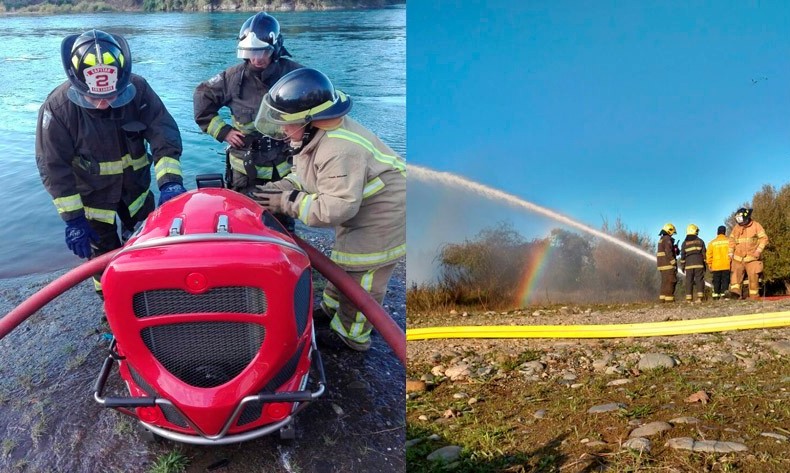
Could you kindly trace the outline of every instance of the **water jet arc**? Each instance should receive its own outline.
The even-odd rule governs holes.
[[[408,168],[409,176],[425,182],[435,182],[454,187],[460,187],[474,192],[488,199],[504,202],[514,207],[525,209],[547,217],[555,221],[580,230],[590,235],[600,238],[618,246],[621,248],[654,262],[656,256],[641,248],[623,241],[613,236],[582,223],[560,213],[525,200],[513,195],[478,183],[452,173],[436,171],[420,166],[409,164]],[[684,272],[678,268],[678,273],[685,276]],[[709,282],[705,282],[706,286],[713,287]]]
[[[603,239],[624,249],[652,261],[656,260],[654,255],[641,248],[618,239],[613,236],[582,223],[560,213],[525,200],[516,196],[478,183],[452,173],[436,171],[420,166],[408,164],[409,177],[426,182],[434,182],[453,187],[460,187],[474,192],[486,198],[506,203],[514,207],[528,210],[582,231],[590,235]]]

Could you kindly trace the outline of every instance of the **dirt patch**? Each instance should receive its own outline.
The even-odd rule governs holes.
[[[448,458],[452,471],[485,472],[699,471],[790,472],[790,327],[689,335],[621,339],[433,340],[408,342],[407,379],[424,381],[407,395],[407,471],[443,471],[450,466],[427,458],[442,448],[455,453]],[[681,320],[790,310],[790,300],[758,302],[720,301],[697,304],[636,304],[597,306],[557,306],[497,312],[408,313],[408,329],[440,325],[551,325],[616,324]],[[690,451],[676,448],[684,437],[695,441],[697,446],[714,445],[722,451]],[[668,425],[643,437],[647,443],[632,441],[633,434],[642,435],[640,428]],[[746,447],[744,451],[726,453],[724,449],[733,445]]]
[[[103,310],[90,282],[83,282],[43,308],[0,342],[0,438],[0,471],[25,471],[112,472],[149,471],[158,461],[175,452],[187,462],[186,472],[291,472],[403,471],[405,467],[403,447],[405,439],[404,369],[380,336],[374,333],[372,350],[365,354],[322,351],[328,385],[326,394],[296,417],[297,439],[282,442],[276,434],[240,444],[218,447],[198,447],[170,442],[152,443],[143,439],[136,420],[114,411],[100,407],[93,399],[93,385],[108,348],[106,325],[101,320]],[[0,313],[5,314],[31,294],[62,273],[0,280]],[[405,265],[402,260],[396,269],[384,305],[399,325],[405,329]],[[322,250],[328,249],[331,243],[331,233],[305,231],[299,234]],[[114,378],[111,388],[124,390],[119,378]]]

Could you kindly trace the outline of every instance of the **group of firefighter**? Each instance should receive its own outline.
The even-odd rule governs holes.
[[[227,187],[245,194],[273,213],[288,230],[294,232],[294,218],[306,225],[334,228],[336,237],[330,258],[381,303],[397,261],[405,255],[405,161],[378,137],[348,116],[352,103],[351,97],[336,89],[326,75],[289,59],[277,19],[263,11],[244,21],[237,38],[237,57],[243,61],[198,84],[193,94],[194,120],[201,130],[227,146],[225,175]],[[181,171],[182,140],[175,120],[144,78],[132,72],[132,54],[124,37],[95,29],[67,36],[61,43],[61,57],[67,80],[49,94],[39,111],[36,134],[36,162],[44,186],[66,226],[65,243],[79,258],[92,258],[118,248],[157,206],[186,192]],[[327,347],[365,351],[370,347],[371,325],[359,310],[329,282],[320,305],[314,312],[318,342]],[[159,195],[158,205],[150,188],[152,166]],[[222,108],[230,109],[231,124],[219,116]],[[100,273],[93,278],[98,294],[102,295]]]
[[[759,277],[763,270],[762,255],[768,243],[767,234],[760,223],[752,219],[753,208],[739,208],[735,214],[735,225],[727,237],[725,226],[718,226],[716,238],[706,244],[699,236],[699,229],[694,223],[687,226],[685,238],[679,248],[675,241],[676,227],[671,223],[665,224],[660,231],[656,254],[657,266],[661,276],[660,302],[674,302],[678,269],[685,274],[685,300],[689,302],[702,302],[705,298],[705,272],[711,270],[712,299],[757,299],[759,295]],[[743,284],[748,284],[748,294],[743,293]]]

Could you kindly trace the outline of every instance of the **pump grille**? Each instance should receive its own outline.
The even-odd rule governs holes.
[[[164,325],[144,328],[140,333],[145,344],[157,360],[172,374],[189,385],[204,388],[216,387],[229,381],[239,375],[260,350],[265,334],[265,328],[261,325],[250,323],[224,322],[202,322]]]
[[[297,349],[295,353],[285,364],[280,370],[267,384],[261,392],[264,393],[274,393],[276,389],[293,377],[296,371],[298,364],[301,360],[305,345],[303,341]],[[253,401],[246,404],[237,422],[238,427],[260,419],[262,408],[264,403],[257,401]]]
[[[294,309],[297,331],[297,336],[301,336],[304,332],[307,324],[310,304],[312,298],[311,283],[311,273],[309,268],[303,272],[298,281],[294,293]]]
[[[137,318],[174,314],[205,313],[220,313],[224,312],[254,314],[262,314],[266,311],[267,303],[265,293],[258,287],[237,287],[233,286],[213,288],[201,294],[193,294],[180,289],[166,289],[146,291],[138,293],[133,296],[133,310]]]

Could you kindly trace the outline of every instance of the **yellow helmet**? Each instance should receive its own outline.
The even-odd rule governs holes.
[[[696,225],[692,224],[689,224],[687,228],[686,234],[689,235],[698,235],[699,233],[699,229]]]
[[[666,223],[662,228],[662,230],[671,236],[675,234],[676,230],[675,226],[671,223]]]

